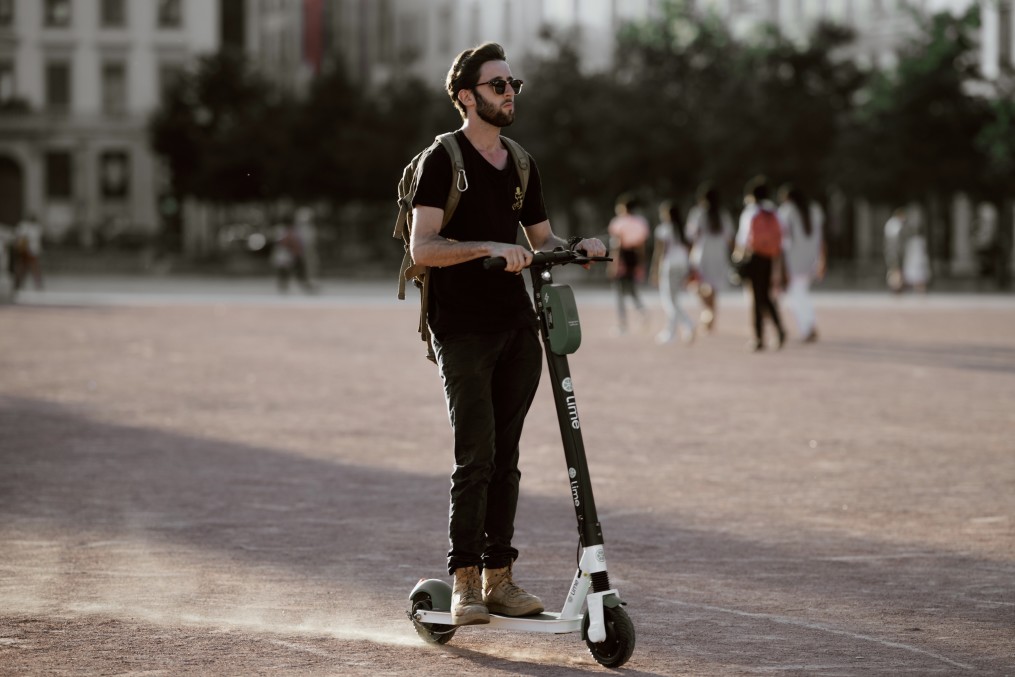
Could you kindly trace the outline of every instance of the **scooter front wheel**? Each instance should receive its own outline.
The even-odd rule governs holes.
[[[613,668],[618,668],[628,661],[632,654],[635,646],[635,631],[632,621],[624,609],[619,607],[603,607],[606,637],[603,642],[596,643],[586,639],[588,649],[597,662],[606,667]],[[587,638],[591,618],[586,610],[583,625],[583,636]]]
[[[446,644],[454,635],[458,627],[449,625],[425,623],[415,620],[415,613],[419,610],[433,610],[433,602],[429,593],[425,591],[418,591],[410,598],[410,616],[417,634],[428,643],[437,644]]]

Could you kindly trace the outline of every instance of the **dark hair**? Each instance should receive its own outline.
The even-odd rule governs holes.
[[[757,175],[749,180],[745,187],[745,193],[753,196],[756,202],[760,202],[769,198],[769,190],[767,178],[763,175]]]
[[[635,209],[639,207],[639,202],[633,193],[628,192],[620,195],[616,200],[615,204],[623,206],[628,213],[630,213]]]
[[[788,200],[796,206],[800,213],[802,218],[804,232],[806,236],[810,237],[813,229],[808,201],[802,190],[795,186],[791,185],[787,185],[783,189]]]
[[[661,203],[660,208],[660,213],[664,213],[668,219],[673,230],[675,238],[679,241],[686,247],[690,248],[691,244],[687,238],[684,225],[681,219],[680,209],[674,201],[667,200]]]
[[[506,61],[506,56],[502,47],[498,43],[488,42],[476,47],[465,50],[456,56],[446,78],[446,90],[463,119],[466,117],[466,110],[464,105],[459,101],[457,96],[460,91],[475,87],[478,83],[480,69],[484,63],[491,61]]]
[[[711,183],[705,182],[700,185],[697,192],[698,200],[707,203],[708,230],[711,234],[720,234],[722,231],[722,226],[720,206],[721,202],[718,191]]]

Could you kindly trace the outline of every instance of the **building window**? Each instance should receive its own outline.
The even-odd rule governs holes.
[[[44,13],[44,21],[46,27],[61,28],[69,27],[71,23],[71,9],[70,0],[45,0]]]
[[[102,0],[101,7],[101,26],[107,28],[121,28],[126,26],[126,5],[125,0]]]
[[[112,114],[123,113],[126,109],[127,96],[126,87],[126,64],[122,61],[110,61],[103,64],[102,71],[102,106],[103,112]]]
[[[182,25],[182,9],[180,0],[158,0],[158,27],[168,29],[180,28]]]
[[[71,89],[70,66],[69,62],[63,61],[56,61],[46,64],[46,79],[45,83],[46,93],[46,104],[48,109],[60,111],[69,109],[71,100]]]
[[[47,198],[54,199],[70,199],[72,195],[72,168],[71,153],[63,151],[45,153],[45,189]]]
[[[122,199],[127,197],[129,192],[129,159],[127,153],[122,151],[108,151],[101,154],[100,159],[100,191],[103,198],[110,199]]]
[[[0,27],[9,27],[13,26],[14,20],[14,0],[0,0]]]
[[[9,102],[15,97],[15,80],[14,65],[12,61],[0,60],[0,106]]]

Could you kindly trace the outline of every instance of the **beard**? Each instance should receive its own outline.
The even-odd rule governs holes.
[[[480,119],[494,126],[503,128],[511,125],[514,120],[514,110],[504,110],[499,108],[493,103],[484,99],[478,91],[474,92],[477,102],[476,110]]]

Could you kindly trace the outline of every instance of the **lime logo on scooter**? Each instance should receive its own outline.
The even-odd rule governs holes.
[[[577,471],[572,467],[568,467],[568,473],[571,480],[570,484],[575,507],[579,507],[580,503],[578,486],[578,482],[576,481]]]
[[[575,397],[571,395],[566,398],[567,407],[569,412],[571,425],[573,429],[580,429],[580,425],[578,417]],[[573,391],[573,385],[570,377],[565,377],[561,382],[561,387],[565,392],[572,393]]]
[[[580,425],[577,410],[575,395],[569,395],[566,399],[566,403],[570,418],[571,427],[576,430],[580,429]]]

